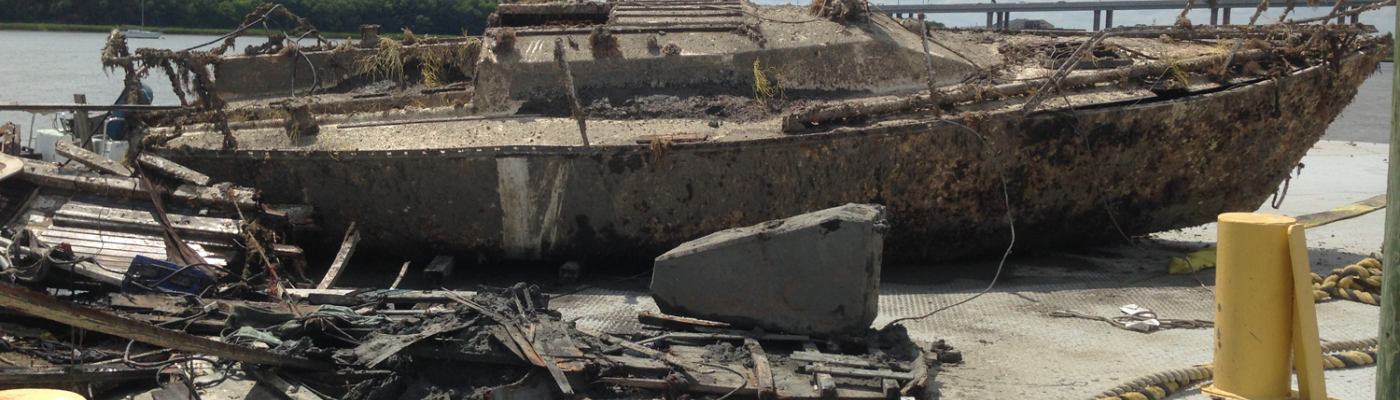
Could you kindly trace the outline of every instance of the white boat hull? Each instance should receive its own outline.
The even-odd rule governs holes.
[[[127,30],[123,31],[127,38],[142,39],[158,39],[162,37],[163,33],[158,31],[134,30]]]

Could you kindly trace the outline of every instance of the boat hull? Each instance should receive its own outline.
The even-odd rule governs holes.
[[[161,154],[219,179],[263,189],[269,203],[305,203],[317,206],[330,233],[342,231],[354,220],[360,228],[364,246],[484,255],[518,259],[575,259],[600,256],[653,257],[680,243],[720,230],[850,203],[885,204],[892,227],[886,242],[886,262],[929,262],[1001,252],[1012,238],[1005,201],[1009,198],[1018,251],[1075,246],[1212,222],[1220,212],[1255,211],[1273,192],[1347,104],[1384,55],[1375,51],[1351,56],[1339,66],[1316,67],[1287,76],[1184,98],[1044,111],[1023,118],[1018,111],[959,114],[948,121],[928,120],[740,142],[709,142],[663,146],[533,146],[348,152],[163,150]]]

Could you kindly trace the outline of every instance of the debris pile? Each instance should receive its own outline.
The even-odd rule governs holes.
[[[74,298],[106,309],[93,308],[9,284],[0,284],[0,304],[28,315],[89,330],[86,340],[66,344],[47,332],[16,325],[2,325],[4,356],[26,356],[24,363],[6,359],[11,366],[0,369],[0,388],[48,386],[95,395],[115,384],[159,376],[166,386],[156,391],[221,390],[231,376],[245,376],[288,394],[305,393],[337,399],[434,398],[508,399],[513,398],[626,398],[709,394],[769,398],[889,398],[896,395],[925,398],[941,361],[958,362],[962,356],[941,343],[927,350],[913,343],[902,328],[825,338],[750,330],[722,323],[648,313],[637,316],[648,328],[627,338],[579,329],[548,307],[548,297],[536,287],[519,284],[509,288],[484,288],[476,292],[433,292],[439,302],[398,310],[382,307],[398,300],[388,295],[354,296],[365,303],[352,307],[327,304],[274,303],[152,294],[90,293]],[[75,378],[53,379],[60,372]]]
[[[23,165],[22,176],[0,181],[0,198],[31,200],[0,208],[14,223],[4,246],[0,306],[13,315],[0,328],[0,389],[41,387],[74,391],[89,397],[135,388],[157,398],[216,392],[234,397],[261,396],[267,389],[290,398],[381,399],[510,399],[740,396],[766,398],[927,398],[940,362],[960,362],[961,356],[944,344],[917,346],[900,327],[875,332],[868,327],[875,314],[884,212],[880,206],[854,204],[716,234],[674,251],[657,260],[658,278],[726,284],[712,268],[725,263],[752,270],[758,286],[780,286],[793,267],[806,268],[809,279],[788,284],[816,284],[808,294],[772,304],[824,300],[841,302],[808,315],[774,310],[719,322],[646,312],[633,321],[644,329],[628,332],[582,329],[550,306],[551,295],[525,282],[507,288],[481,287],[474,291],[399,289],[403,274],[385,289],[336,289],[336,283],[360,241],[361,231],[352,224],[320,284],[305,278],[306,256],[288,240],[316,225],[309,206],[267,206],[255,190],[211,183],[210,177],[162,158],[141,153],[127,166],[66,143],[59,152],[74,162],[70,167],[0,155],[0,163]],[[424,278],[433,286],[445,285],[456,268],[455,258],[443,254],[424,267]],[[577,279],[578,262],[561,269],[561,279]],[[117,250],[90,242],[133,243]],[[815,242],[830,252],[803,254]],[[657,298],[680,294],[669,288]]]

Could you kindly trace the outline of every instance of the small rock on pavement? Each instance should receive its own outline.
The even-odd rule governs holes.
[[[878,294],[883,238],[888,229],[882,205],[848,204],[842,206],[751,226],[720,231],[677,247],[656,259],[652,287],[653,297],[662,312],[790,333],[820,336],[862,333],[878,315]]]

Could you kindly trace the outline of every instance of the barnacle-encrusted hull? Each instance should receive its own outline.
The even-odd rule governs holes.
[[[1268,198],[1356,93],[1358,87],[1384,57],[1385,49],[1377,46],[1350,55],[1338,64],[1317,66],[1279,77],[1169,100],[1154,98],[1041,111],[1024,118],[1016,108],[940,119],[917,118],[811,134],[656,146],[638,145],[459,147],[377,151],[165,149],[162,154],[219,179],[262,188],[269,202],[315,203],[331,233],[356,222],[367,246],[490,254],[522,259],[567,258],[613,255],[652,257],[680,243],[720,230],[854,202],[885,204],[892,227],[886,242],[886,259],[896,262],[935,261],[1001,251],[1011,239],[1001,177],[1005,179],[1019,250],[1077,245],[1207,223],[1223,212],[1253,211]]]

